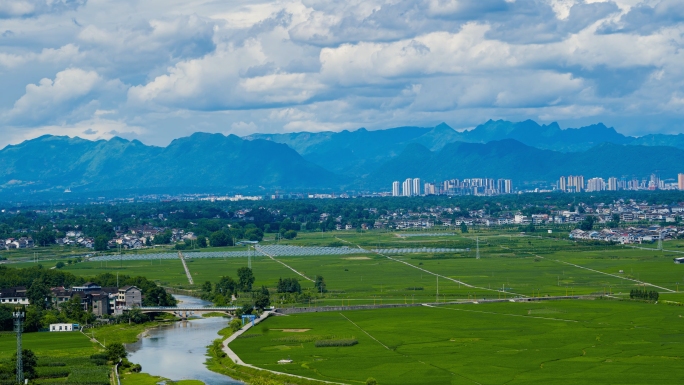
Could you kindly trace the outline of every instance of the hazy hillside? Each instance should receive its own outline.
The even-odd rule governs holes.
[[[0,150],[0,186],[4,189],[20,188],[33,190],[60,189],[68,188],[86,190],[126,190],[146,188],[175,187],[191,191],[212,188],[257,190],[261,188],[284,188],[293,189],[336,186],[343,182],[341,178],[307,161],[286,145],[260,140],[247,141],[233,135],[195,133],[189,137],[174,140],[167,148],[147,146],[137,141],[129,141],[118,138],[93,142],[81,139],[55,136],[45,136]]]
[[[166,147],[157,147],[119,138],[95,141],[57,136],[45,136],[0,150],[0,192],[23,191],[60,191],[67,188],[77,191],[132,191],[169,189],[175,191],[245,191],[365,188],[386,190],[392,181],[414,176],[433,181],[454,178],[478,177],[509,178],[517,181],[555,181],[560,175],[580,174],[586,177],[631,176],[642,178],[653,172],[670,177],[684,170],[684,149],[684,135],[651,135],[639,138],[627,137],[601,124],[574,129],[562,129],[556,124],[540,125],[533,121],[515,122],[491,120],[471,130],[459,133],[444,123],[432,128],[404,127],[371,131],[360,129],[355,131],[279,134],[256,134],[245,138],[229,135],[199,133],[175,140]]]

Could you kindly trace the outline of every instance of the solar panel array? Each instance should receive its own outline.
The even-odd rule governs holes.
[[[471,251],[469,248],[465,249],[443,248],[399,248],[397,249],[373,249],[373,251],[382,254],[400,254],[423,253],[451,253]]]
[[[343,255],[370,253],[370,250],[348,247],[320,247],[312,246],[306,247],[300,246],[278,245],[267,245],[265,246],[257,246],[257,250],[260,250],[269,255],[274,257],[287,256],[310,256]],[[90,258],[89,261],[103,262],[106,261],[114,261],[174,259],[178,259],[178,253],[152,253],[150,254],[131,254],[98,256]],[[185,259],[224,258],[247,257],[251,252],[253,256],[263,255],[258,252],[244,250],[242,251],[202,252],[189,252],[183,254]],[[371,251],[383,254],[437,253],[470,251],[470,249],[436,248],[395,248],[393,249],[374,249]]]
[[[397,236],[402,237],[430,237],[449,236],[453,236],[456,234],[452,233],[396,233]]]
[[[358,248],[342,247],[321,247],[311,246],[307,247],[282,245],[268,245],[264,246],[258,246],[258,249],[269,255],[276,257],[277,256],[310,256],[333,255],[343,255],[364,253],[368,253],[368,250]]]
[[[131,260],[148,260],[171,259],[177,259],[179,258],[177,253],[151,253],[149,254],[136,254],[114,255],[99,256],[90,258],[89,261],[108,261]],[[250,251],[243,251],[213,252],[198,252],[184,253],[183,255],[185,259],[216,258],[247,257],[249,252]]]

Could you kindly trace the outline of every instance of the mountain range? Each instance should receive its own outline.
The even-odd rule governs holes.
[[[433,127],[402,127],[371,131],[362,128],[354,131],[275,134],[254,134],[242,138],[234,135],[198,133],[175,140],[165,147],[149,146],[138,141],[119,138],[95,141],[61,136],[44,136],[0,149],[0,193],[34,191],[112,191],[170,190],[184,192],[260,192],[280,189],[293,191],[355,189],[388,190],[392,181],[415,176],[427,181],[473,177],[510,178],[518,185],[525,181],[554,181],[562,175],[645,177],[656,172],[666,179],[684,171],[684,135],[649,135],[641,137],[626,136],[600,123],[585,127],[562,129],[555,123],[541,125],[531,120],[516,122],[490,120],[470,130],[459,132],[443,123]]]

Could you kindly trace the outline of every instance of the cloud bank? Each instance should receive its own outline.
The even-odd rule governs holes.
[[[94,139],[119,135],[162,146],[174,138],[198,131],[236,133],[338,130],[364,127],[372,129],[406,125],[431,126],[443,121],[456,128],[468,128],[489,119],[557,121],[566,126],[603,122],[631,135],[684,132],[684,60],[681,47],[684,42],[684,6],[678,0],[456,0],[244,1],[123,0],[116,2],[85,0],[19,0],[0,4],[0,84],[5,91],[0,97],[0,122],[4,128],[0,146],[47,133],[79,136]]]

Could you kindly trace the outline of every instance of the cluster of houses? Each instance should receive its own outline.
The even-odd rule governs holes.
[[[68,289],[63,287],[57,287],[51,288],[51,293],[49,297],[45,299],[51,306],[57,307],[77,296],[80,299],[83,310],[92,312],[96,316],[100,317],[108,315],[121,315],[124,309],[142,305],[143,296],[140,289],[134,286],[125,286],[120,288],[112,287],[102,287],[92,282],[88,282],[81,286],[72,287]],[[28,305],[29,301],[26,295],[27,288],[23,287],[14,287],[0,290],[0,304],[5,305]]]
[[[84,236],[82,232],[78,231],[67,231],[64,238],[57,238],[55,242],[59,245],[70,246],[77,246],[90,248],[94,248],[94,240],[92,237],[88,237]]]
[[[552,206],[540,207],[534,207],[546,212],[527,215],[504,207],[494,215],[490,215],[485,209],[463,211],[457,207],[440,207],[424,208],[416,212],[409,210],[398,210],[377,216],[372,227],[383,228],[408,229],[413,228],[429,228],[437,224],[448,226],[460,226],[462,223],[471,226],[541,225],[548,224],[576,224],[581,222],[589,215],[594,216],[596,224],[604,224],[614,222],[616,218],[622,223],[670,223],[675,224],[684,218],[684,205],[677,204],[667,205],[650,205],[646,203],[639,203],[633,200],[628,201],[620,200],[610,204],[601,203],[594,205],[579,204],[572,208],[565,209]],[[337,229],[346,229],[344,224]]]
[[[35,245],[34,240],[30,237],[22,237],[18,238],[8,238],[4,240],[0,240],[0,249],[10,250],[11,249],[20,249],[33,248]]]
[[[607,228],[600,230],[585,231],[578,229],[573,230],[569,235],[570,239],[581,240],[593,240],[618,243],[623,244],[636,244],[656,242],[660,240],[667,240],[674,239],[684,234],[684,229],[679,230],[676,226],[661,227],[656,225],[645,228],[641,227],[631,227],[623,229],[611,229]]]

